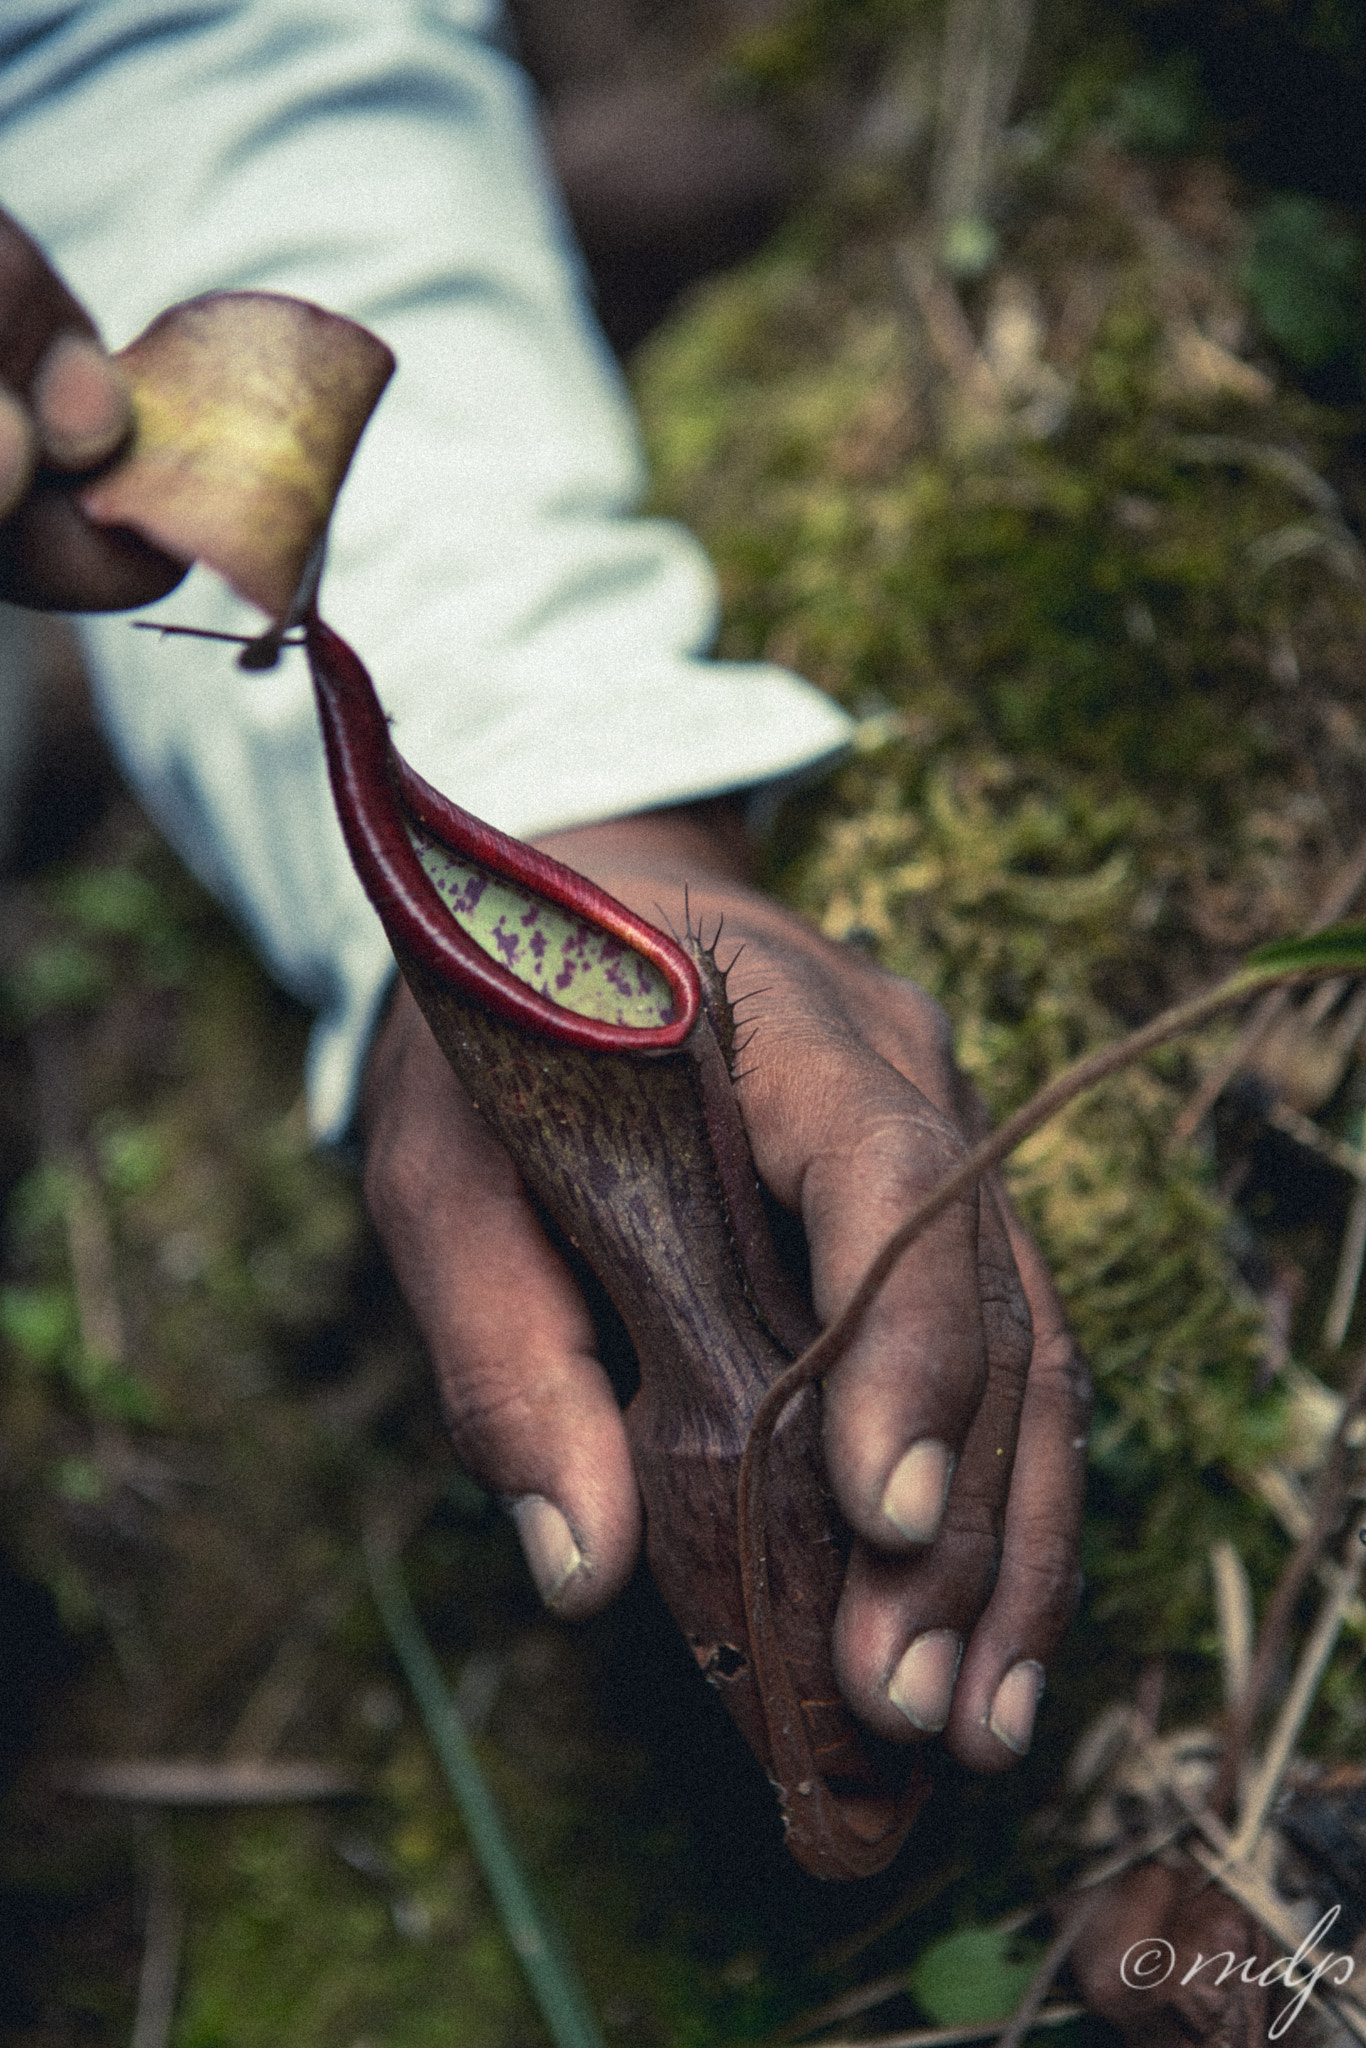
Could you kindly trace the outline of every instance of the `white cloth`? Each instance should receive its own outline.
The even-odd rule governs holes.
[[[807,766],[843,745],[848,723],[826,698],[777,668],[704,660],[717,623],[714,579],[694,540],[671,523],[627,517],[644,481],[627,399],[584,305],[581,275],[549,184],[524,81],[499,43],[497,11],[478,0],[198,0],[0,0],[0,200],[43,245],[116,348],[170,303],[212,288],[266,288],[302,295],[362,320],[390,342],[400,367],[362,444],[335,520],[321,609],[370,665],[402,751],[425,776],[475,813],[520,836],[753,784]],[[333,815],[307,676],[298,654],[267,675],[245,675],[211,642],[160,641],[111,618],[83,626],[101,710],[129,776],[184,857],[244,922],[282,982],[318,1010],[308,1073],[314,1131],[336,1137],[351,1117],[360,1062],[393,966],[380,929],[352,874]],[[148,616],[252,630],[257,621],[200,571]]]

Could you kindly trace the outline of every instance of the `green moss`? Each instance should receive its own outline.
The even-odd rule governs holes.
[[[1233,334],[1240,304],[1235,251],[1246,244],[1226,186],[1199,184],[1211,245],[1162,220],[1149,174],[1089,143],[1090,161],[1047,169],[996,275],[964,307],[989,362],[993,319],[1026,323],[1034,383],[1054,404],[1044,425],[947,373],[904,279],[911,214],[791,235],[782,252],[704,290],[637,366],[662,508],[696,524],[721,565],[725,652],[786,661],[862,716],[855,757],[787,822],[773,879],[832,936],[856,938],[947,1006],[965,1065],[997,1114],[1015,1107],[1048,1075],[1309,914],[1332,852],[1357,830],[1349,755],[1362,728],[1366,609],[1357,570],[1335,571],[1333,498],[1319,473],[1341,445],[1341,422],[1188,337],[1189,263]],[[1265,1585],[1284,1540],[1248,1483],[1279,1443],[1283,1404],[1260,1384],[1267,1339],[1230,1255],[1231,1219],[1204,1155],[1171,1149],[1168,1133],[1217,1032],[1200,1047],[1114,1081],[1023,1149],[1010,1181],[1047,1253],[1098,1383],[1086,1655],[1187,1648],[1209,1632],[1208,1543],[1231,1533]],[[1086,292],[1098,309],[1080,356],[1054,353]]]
[[[273,2048],[284,2038],[302,2048],[347,2048],[367,2037],[392,2048],[433,2048],[457,2035],[474,2048],[543,2040],[512,1955],[487,1905],[435,1782],[426,1788],[438,1843],[418,1871],[350,1819],[330,1822],[299,1812],[244,1817],[216,1826],[190,1850],[197,1892],[187,1994],[176,2029],[177,2048]]]

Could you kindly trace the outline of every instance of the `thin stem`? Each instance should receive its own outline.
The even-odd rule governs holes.
[[[1211,1546],[1211,1565],[1223,1665],[1225,1701],[1230,1711],[1236,1710],[1248,1687],[1251,1672],[1255,1632],[1252,1597],[1246,1569],[1236,1547],[1225,1538]]]
[[[1168,1009],[1142,1028],[1088,1056],[1046,1086],[975,1149],[888,1237],[843,1310],[768,1390],[755,1415],[741,1466],[739,1494],[741,1556],[753,1559],[755,1579],[767,1572],[756,1541],[762,1524],[762,1489],[768,1441],[785,1407],[802,1388],[823,1376],[843,1353],[901,1256],[929,1225],[1028,1136],[1077,1097],[1170,1040],[1197,1027],[1267,983],[1313,980],[1340,969],[1340,963],[1315,967],[1298,966],[1273,974],[1241,970],[1211,991]]]
[[[164,637],[190,637],[232,644],[241,648],[236,666],[245,671],[267,671],[277,666],[281,649],[306,646],[305,636],[290,637],[284,625],[274,624],[255,636],[149,620],[131,621],[135,630],[153,631]]]
[[[176,1881],[168,1827],[164,1820],[157,1823],[152,1833],[144,1945],[130,2048],[166,2048],[174,2018],[185,1924],[185,1905]]]
[[[821,1375],[845,1347],[904,1251],[947,1208],[1052,1116],[1114,1073],[1239,1002],[1273,976],[1253,980],[1241,972],[1211,991],[1162,1013],[1144,1027],[1082,1059],[1042,1089],[969,1154],[885,1241],[844,1310],[770,1391],[764,1406],[774,1399],[778,1413],[798,1387]],[[1296,967],[1273,978],[1285,982],[1317,979],[1333,969]]]
[[[892,1999],[906,1994],[908,1987],[908,1971],[904,1966],[827,2002],[784,2027],[772,2040],[771,2048],[791,2048],[791,2044],[801,2045],[811,2034],[861,2015]]]
[[[813,1969],[817,1975],[824,1975],[845,1966],[937,1899],[952,1885],[971,1872],[973,1866],[969,1859],[957,1859],[916,1880],[883,1912],[850,1936],[820,1952],[814,1960]]]

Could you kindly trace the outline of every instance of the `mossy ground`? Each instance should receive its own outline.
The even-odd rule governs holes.
[[[1344,505],[1353,503],[1355,414],[1309,403],[1259,341],[1239,280],[1249,232],[1234,180],[1208,158],[1154,164],[1095,139],[1037,162],[994,269],[957,290],[925,265],[922,227],[894,178],[854,177],[757,266],[705,288],[636,366],[662,508],[697,527],[722,568],[727,653],[784,660],[837,695],[860,718],[852,759],[823,789],[794,803],[772,865],[773,885],[838,938],[851,939],[934,993],[951,1013],[963,1061],[997,1115],[1018,1106],[1048,1074],[1216,976],[1252,944],[1304,926],[1366,823],[1360,792],[1366,579]],[[1213,1665],[1200,1681],[1192,1651],[1212,1645],[1208,1545],[1231,1535],[1264,1589],[1285,1539],[1252,1490],[1284,1442],[1285,1414],[1263,1312],[1286,1270],[1229,1199],[1250,1162],[1233,1146],[1172,1145],[1172,1124],[1232,1027],[1121,1075],[1027,1143],[1009,1176],[1054,1268],[1098,1385],[1086,1610],[1073,1642],[1093,1672],[1110,1644],[1186,1664],[1190,1707],[1215,1701]],[[1250,1206],[1293,1237],[1294,1347],[1332,1382],[1342,1368],[1318,1341],[1346,1187],[1283,1158]],[[1347,1058],[1314,1101],[1330,1128],[1351,1126],[1362,1084]],[[1343,1682],[1338,1739],[1356,1738],[1361,1711]],[[1312,1061],[1309,1029],[1292,1059]]]

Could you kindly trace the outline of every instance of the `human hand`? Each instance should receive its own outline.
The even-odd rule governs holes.
[[[161,598],[183,578],[187,566],[157,551],[125,529],[98,528],[83,515],[77,486],[125,443],[132,424],[130,397],[117,365],[105,353],[89,317],[51,269],[40,249],[8,215],[0,212],[0,599],[37,608],[92,611],[121,610]]]
[[[832,1486],[856,1537],[833,1640],[838,1679],[857,1717],[894,1742],[942,1731],[949,1749],[978,1771],[1002,1769],[1028,1748],[1044,1668],[1073,1608],[1089,1394],[1042,1261],[993,1183],[957,1202],[905,1255],[825,1385],[826,1453]],[[459,1455],[478,1479],[509,1500],[537,1586],[557,1612],[576,1618],[606,1605],[627,1579],[640,1544],[641,1512],[620,1411],[595,1353],[592,1321],[567,1271],[543,1235],[511,1162],[464,1097],[411,997],[401,987],[373,1050],[366,1080],[367,1192],[377,1224],[433,1356]],[[776,1199],[802,1219],[811,1255],[813,1305],[822,1323],[836,1315],[891,1229],[957,1164],[982,1115],[952,1062],[943,1014],[919,992],[821,936],[746,885],[743,837],[722,805],[648,815],[555,835],[539,843],[644,915],[683,923],[686,879],[695,929],[724,916],[727,941],[744,945],[731,990],[764,989],[738,1095],[758,1170]]]

